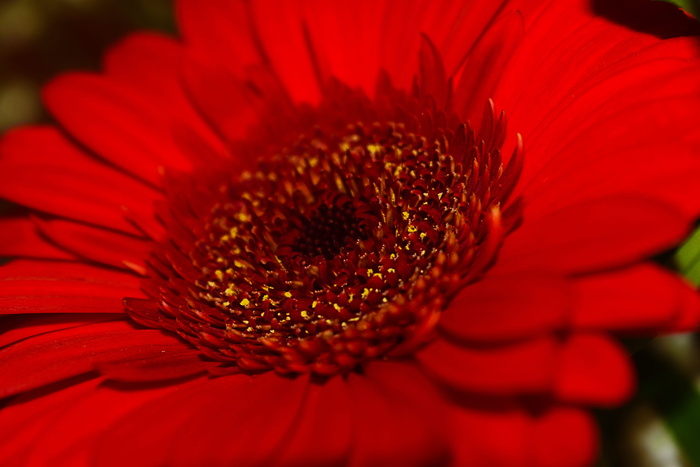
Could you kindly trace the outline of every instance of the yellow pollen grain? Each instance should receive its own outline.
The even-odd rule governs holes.
[[[402,216],[404,220],[407,220],[410,216],[409,212],[402,212]]]
[[[374,274],[374,270],[370,268],[368,268],[367,271],[367,276],[369,277],[373,275]]]
[[[231,303],[228,301],[226,301],[221,304],[226,307],[230,306]]]
[[[336,303],[334,303],[333,306],[336,311],[341,311],[341,307]]]
[[[238,228],[236,227],[232,227],[229,232],[229,236],[230,234],[231,238],[235,238],[237,236],[238,232]]]
[[[409,225],[407,230],[408,230],[409,233],[414,233],[418,231],[417,227],[416,227],[413,225]]]
[[[388,268],[387,271],[389,273],[394,273],[397,271],[393,268]]]
[[[311,318],[310,317],[310,316],[306,310],[302,310],[300,314],[301,314],[302,318],[307,319]]]
[[[235,292],[232,287],[228,287],[224,292],[226,296],[231,296],[235,294]]]
[[[237,259],[234,259],[234,265],[239,268],[246,268],[246,264],[242,262]]]
[[[246,298],[245,298],[239,302],[240,305],[244,307],[248,307],[250,303],[250,300]]]
[[[315,309],[318,304],[318,301],[314,300],[312,304],[312,310],[314,307]]]
[[[217,284],[216,283],[212,281],[209,281],[207,282],[208,286],[213,288],[216,287]]]
[[[292,296],[291,292],[288,291],[284,293],[284,296],[287,298],[291,298]]]
[[[235,217],[236,217],[236,219],[242,222],[247,222],[251,220],[251,215],[245,212],[239,212]]]
[[[373,274],[373,277],[380,277],[378,278],[383,279],[383,275],[380,273],[378,272]]]
[[[374,155],[382,148],[378,145],[374,144],[370,144],[366,146],[368,151],[372,154],[370,155]]]
[[[223,271],[219,270],[216,270],[215,273],[216,277],[220,280],[222,280],[224,276]]]
[[[313,157],[307,160],[310,167],[312,167],[312,168],[317,166],[319,162],[319,160],[317,157]]]
[[[367,298],[370,292],[369,289],[366,288],[362,290],[361,296],[364,300],[365,299]]]
[[[344,187],[342,179],[337,175],[334,176],[335,185],[339,192],[344,193],[345,193],[345,187]]]

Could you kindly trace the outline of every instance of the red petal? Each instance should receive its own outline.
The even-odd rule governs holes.
[[[319,84],[307,41],[306,32],[303,28],[300,2],[292,1],[262,0],[251,3],[251,12],[255,19],[256,32],[265,51],[265,55],[276,75],[294,100],[316,103],[321,99]],[[274,14],[269,13],[274,10]]]
[[[700,295],[697,289],[688,284],[679,286],[680,291],[679,295],[680,301],[678,314],[675,319],[661,329],[654,329],[654,335],[658,335],[661,332],[673,333],[678,332],[691,332],[696,331],[700,325]]]
[[[679,298],[679,291],[688,287],[674,275],[656,266],[649,264],[645,264],[631,268],[612,272],[580,277],[573,282],[576,306],[573,315],[573,326],[579,328],[624,331],[664,326],[678,317],[682,308]]]
[[[6,218],[0,219],[0,257],[27,257],[51,259],[64,260],[74,259],[73,255],[57,247],[46,241],[38,232],[35,223],[30,219],[26,217],[17,217],[15,218]]]
[[[430,38],[440,52],[446,68],[447,75],[452,77],[468,55],[476,45],[497,20],[498,15],[509,9],[505,8],[506,1],[500,0],[485,2],[474,0],[455,1],[451,0],[429,2],[429,4],[419,3],[421,12],[417,20],[419,24],[416,29]],[[393,44],[397,53],[390,60],[402,60],[400,44]],[[394,9],[388,13],[394,17],[401,16],[396,14]],[[389,51],[382,56],[389,58]],[[485,102],[480,105],[482,109]]]
[[[181,79],[174,79],[180,74],[183,56],[183,46],[171,38],[151,33],[136,33],[127,37],[110,49],[105,56],[104,65],[106,73],[143,95],[160,108],[162,118],[171,120],[171,125],[174,129],[176,139],[179,132],[191,133],[204,142],[220,157],[226,152],[221,141],[196,111],[185,94]],[[196,162],[201,160],[201,152],[186,151],[185,156]]]
[[[382,24],[388,1],[362,0],[350,3],[311,0],[303,3],[304,21],[307,28],[316,64],[323,79],[336,78],[351,87],[360,87],[368,94],[372,95],[380,67],[379,50],[382,43],[381,37],[391,37],[382,34]]]
[[[86,313],[79,313],[75,314],[36,314],[14,315],[2,316],[1,321],[4,330],[0,337],[0,347],[4,347],[20,341],[27,338],[43,334],[86,325],[91,324],[123,319],[123,313],[108,314],[106,313],[92,314]]]
[[[223,65],[233,69],[242,70],[253,65],[264,65],[264,59],[256,39],[253,20],[251,22],[250,6],[242,2],[209,2],[203,3],[196,0],[179,0],[176,5],[178,22],[187,45],[209,53],[214,57],[223,57]]]
[[[171,129],[162,111],[147,98],[115,80],[104,76],[73,73],[55,79],[43,89],[45,103],[55,117],[74,137],[96,153],[125,170],[156,186],[160,185],[161,169],[166,168],[187,171],[191,170],[191,164],[173,141]]]
[[[508,341],[539,335],[564,327],[572,304],[570,285],[567,280],[553,276],[530,274],[526,275],[499,276],[487,275],[485,279],[464,288],[450,304],[441,317],[438,326],[440,330],[451,338],[463,341],[493,343]]]
[[[426,36],[423,36],[419,56],[419,73],[418,77],[421,89],[424,94],[433,97],[439,108],[445,108],[447,104],[447,99],[452,89],[449,89],[444,65],[441,57],[434,45]]]
[[[122,300],[125,296],[143,296],[140,290],[138,278],[132,275],[78,263],[23,260],[16,260],[0,267],[0,314],[33,313],[119,313],[123,311]]]
[[[206,372],[208,364],[204,363],[199,357],[200,353],[196,349],[190,348],[175,339],[171,339],[172,343],[166,345],[162,342],[158,342],[145,344],[123,356],[117,351],[113,356],[96,363],[96,369],[109,380],[125,382],[155,382],[192,376]]]
[[[435,341],[417,354],[418,360],[427,372],[444,384],[466,392],[496,395],[544,394],[553,391],[558,398],[567,401],[606,406],[618,404],[630,396],[633,379],[626,354],[610,340],[596,335],[575,335],[560,343],[555,338],[543,338],[495,348],[472,348],[460,347],[443,340]]]
[[[505,70],[493,98],[497,105],[507,111],[511,128],[523,134],[527,149],[527,159],[520,188],[540,198],[529,203],[530,209],[558,209],[563,205],[591,197],[632,191],[656,195],[676,191],[670,182],[675,177],[653,179],[658,167],[664,176],[670,169],[662,166],[667,160],[672,168],[683,164],[696,153],[698,148],[697,115],[700,68],[697,61],[697,43],[692,37],[664,40],[611,22],[602,15],[592,15],[590,1],[579,0],[565,3],[548,2],[539,14],[524,13],[527,25],[524,39]],[[659,151],[675,154],[671,158],[658,157]]]
[[[124,207],[145,217],[151,217],[152,203],[159,194],[144,185],[94,160],[78,149],[53,127],[27,127],[7,133],[0,142],[0,156],[4,167],[0,174],[0,196],[20,204],[48,213],[135,234],[140,233],[133,225],[124,219]]]
[[[420,43],[420,34],[424,33],[435,45],[442,54],[448,76],[452,75],[487,26],[504,5],[499,1],[490,2],[442,0],[425,3],[415,1],[407,2],[390,3],[384,12],[380,31],[381,35],[378,41],[380,52],[380,63],[390,74],[395,85],[404,89],[409,87],[418,66],[417,60]],[[378,12],[368,12],[364,15],[381,14]],[[358,22],[356,27],[360,28],[362,23]]]
[[[560,357],[561,361],[555,384],[555,395],[562,400],[582,404],[602,406],[613,406],[618,405],[630,397],[634,389],[634,378],[631,368],[631,363],[625,351],[610,339],[599,335],[575,335],[568,339],[562,348]]]
[[[579,410],[568,408],[557,408],[543,414],[532,426],[532,438],[533,464],[542,467],[582,467],[592,465],[596,457],[597,445],[597,437],[595,423],[589,414]]]
[[[620,108],[617,94],[609,94],[603,100],[592,99],[583,92],[592,85],[609,80],[616,71],[629,69],[631,65],[648,61],[650,47],[659,44],[666,49],[663,54],[666,58],[682,56],[692,57],[696,55],[694,39],[688,38],[677,40],[660,41],[657,37],[625,27],[610,21],[602,16],[592,14],[590,2],[585,0],[576,0],[564,3],[546,2],[542,14],[534,14],[525,7],[526,33],[517,52],[504,71],[497,90],[493,96],[495,103],[508,109],[510,120],[518,131],[522,132],[527,141],[534,128],[545,122],[558,120],[560,111],[577,101],[583,105],[606,103],[611,109]],[[649,76],[657,84],[641,93],[637,89],[620,93],[623,98],[649,99],[653,101],[656,86],[665,86],[664,75],[671,77],[681,73],[660,63],[652,74],[636,73],[637,82]],[[566,141],[566,132],[550,132],[549,136],[558,135],[557,139]],[[588,114],[578,111],[569,113],[568,118],[577,118]],[[536,7],[542,7],[542,2],[532,2]],[[574,121],[570,129],[575,130],[578,122]],[[697,77],[686,76],[692,79],[697,83]],[[557,37],[558,41],[552,41],[552,37]]]
[[[198,465],[268,465],[279,447],[287,441],[299,415],[303,413],[303,398],[308,386],[307,378],[288,379],[269,373],[253,377],[242,375],[227,376],[183,387],[167,396],[146,406],[133,411],[119,423],[112,426],[101,444],[95,466],[113,466],[122,465],[143,466],[164,465],[175,466]]]
[[[4,465],[44,466],[48,465],[95,466],[93,453],[99,438],[127,413],[157,400],[178,389],[178,386],[140,387],[136,390],[125,390],[102,384],[100,380],[95,379],[63,388],[54,388],[50,391],[19,396],[0,412],[0,432],[4,441],[0,450],[0,462]]]
[[[454,450],[454,457],[453,466],[502,466],[507,467],[526,466],[530,448],[530,428],[533,423],[532,417],[521,408],[515,407],[510,407],[503,410],[495,410],[463,408],[455,406],[452,412],[454,421],[452,433]]]
[[[447,438],[442,397],[413,364],[375,362],[368,366],[365,375],[349,374],[347,382],[352,399],[354,426],[353,448],[349,464],[353,466],[379,466],[394,465],[408,466],[445,465],[450,455]]]
[[[353,428],[351,403],[353,396],[348,390],[348,386],[343,378],[335,377],[322,384],[310,384],[303,409],[303,413],[295,426],[291,431],[287,440],[279,451],[273,465],[281,467],[291,466],[322,467],[345,466],[350,453]],[[332,429],[329,429],[329,414],[332,414]]]
[[[226,68],[220,66],[218,62],[213,60],[197,51],[188,49],[183,66],[183,77],[188,93],[193,100],[194,104],[207,120],[227,142],[245,137],[249,132],[250,127],[259,117],[256,105],[260,105],[260,98],[253,93],[251,89],[247,88],[242,80]]]
[[[455,459],[453,465],[476,466],[527,466],[550,467],[584,467],[592,464],[596,457],[597,443],[595,424],[589,415],[579,410],[554,406],[535,414],[526,412],[520,408],[507,408],[503,410],[492,411],[480,409],[458,409],[453,412],[456,423],[453,430],[455,451]]]
[[[418,352],[416,357],[426,371],[441,382],[455,388],[470,392],[486,393],[492,395],[507,395],[541,393],[549,390],[556,365],[557,341],[553,338],[539,338],[512,345],[486,348],[468,348],[455,345],[445,340],[437,340]]]
[[[119,268],[127,268],[143,275],[145,274],[145,261],[151,249],[150,243],[144,239],[116,232],[109,231],[74,222],[62,220],[36,220],[43,234],[57,245],[75,254],[87,259]]]
[[[145,349],[150,352],[158,346],[167,351],[185,347],[177,339],[155,330],[135,330],[132,324],[124,321],[98,323],[56,331],[32,337],[0,350],[0,370],[5,374],[0,390],[0,398],[24,392],[95,370],[100,363],[141,355]]]
[[[670,198],[677,206],[686,206],[692,216],[698,213],[698,201],[682,197],[694,194],[696,187],[683,177],[690,171],[696,176],[700,171],[700,163],[696,156],[700,143],[700,137],[695,130],[698,122],[696,108],[700,107],[700,100],[692,96],[678,95],[659,97],[654,101],[640,100],[635,96],[649,92],[643,85],[630,101],[614,106],[607,100],[597,109],[567,110],[568,126],[563,124],[564,115],[547,129],[548,135],[562,133],[566,138],[550,138],[539,143],[533,138],[527,138],[526,142],[533,150],[528,153],[528,174],[524,174],[522,189],[527,192],[530,214],[538,217],[566,206],[601,197],[632,193],[640,193],[647,197]],[[585,154],[585,157],[558,157],[549,159],[538,157],[540,153],[557,154]],[[686,87],[688,83],[674,83],[673,90]],[[636,83],[639,79],[633,73],[628,80]],[[673,157],[657,157],[660,153],[673,155]],[[531,170],[546,162],[536,173]],[[659,67],[653,61],[648,68]],[[637,70],[644,76],[644,70]]]
[[[303,399],[308,387],[308,378],[301,377],[291,380],[268,373],[246,381],[247,377],[237,378],[244,380],[239,383],[231,377],[214,380],[197,396],[200,400],[195,406],[198,410],[192,416],[185,427],[174,440],[176,444],[171,448],[169,464],[176,463],[183,465],[228,465],[235,463],[242,465],[265,465],[288,438],[303,410]],[[236,401],[222,409],[221,400]],[[233,428],[236,437],[230,436]]]
[[[461,76],[455,89],[454,110],[465,120],[470,120],[474,123],[478,123],[484,107],[492,96],[504,69],[514,51],[517,47],[523,35],[523,20],[521,12],[515,11],[501,16],[493,25],[488,28],[480,39],[475,48],[469,55],[462,69]]]
[[[624,265],[659,252],[676,244],[687,234],[689,227],[688,219],[663,202],[630,195],[604,198],[566,207],[540,218],[530,219],[526,210],[523,225],[507,238],[500,253],[499,266],[502,270],[533,271],[554,271],[564,273],[577,273]]]
[[[39,397],[16,397],[0,411],[0,435],[4,441],[0,445],[0,465],[20,466],[42,465],[38,463],[29,463],[32,456],[40,457],[47,452],[43,449],[36,449],[36,440],[43,434],[50,433],[56,436],[66,436],[66,432],[52,433],[49,429],[65,412],[66,408],[79,404],[88,395],[93,391],[98,381],[92,380],[43,394]],[[43,465],[51,464],[44,459]],[[78,427],[72,427],[71,432]]]

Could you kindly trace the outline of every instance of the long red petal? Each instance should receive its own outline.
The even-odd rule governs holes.
[[[451,338],[471,342],[495,343],[546,334],[565,327],[572,306],[570,281],[555,276],[524,274],[523,275],[487,276],[484,280],[468,286],[452,301],[441,317],[438,326],[440,331]]]

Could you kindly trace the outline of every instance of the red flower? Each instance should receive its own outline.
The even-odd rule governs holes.
[[[31,208],[31,216],[1,220],[0,254],[16,258],[0,268],[4,333],[0,338],[2,465],[306,465],[502,465],[577,466],[593,462],[597,437],[586,407],[607,407],[625,401],[633,387],[630,363],[613,336],[691,329],[697,322],[700,303],[692,288],[648,259],[680,242],[700,210],[700,131],[700,62],[693,37],[670,37],[687,25],[682,14],[666,4],[619,4],[600,16],[580,1],[303,2],[179,1],[182,41],[145,33],[129,37],[108,53],[103,75],[77,73],[58,78],[45,89],[45,102],[60,125],[22,128],[6,134],[0,146],[0,196]],[[617,14],[633,19],[635,30],[608,20]]]

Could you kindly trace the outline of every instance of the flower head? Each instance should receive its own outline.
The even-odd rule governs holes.
[[[0,268],[6,328],[0,350],[2,374],[0,425],[9,428],[0,458],[5,464],[108,465],[585,465],[595,459],[595,429],[584,407],[617,405],[631,395],[633,384],[629,361],[613,337],[691,329],[700,317],[698,296],[687,284],[648,259],[680,242],[700,210],[697,182],[700,172],[698,122],[700,60],[692,38],[655,35],[621,26],[592,11],[586,2],[508,1],[500,3],[448,0],[423,4],[181,0],[178,4],[182,40],[142,33],[129,37],[108,52],[104,73],[59,76],[45,90],[45,101],[60,126],[25,127],[6,134],[0,144],[0,195],[30,208],[30,216],[3,219],[0,254],[16,258]],[[668,5],[639,5],[630,14],[641,28],[647,15],[678,29],[686,18]]]

